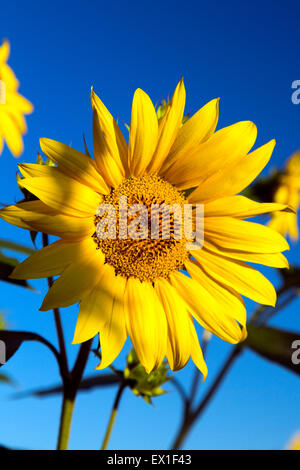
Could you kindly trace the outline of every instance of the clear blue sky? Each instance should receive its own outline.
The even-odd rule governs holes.
[[[20,160],[30,162],[35,160],[39,137],[43,136],[55,139],[82,149],[82,135],[83,131],[91,147],[91,112],[89,98],[91,85],[120,122],[129,122],[132,94],[138,86],[148,92],[154,102],[172,93],[180,77],[184,77],[187,90],[187,111],[194,112],[211,98],[220,97],[220,127],[245,119],[253,120],[258,126],[257,146],[275,137],[278,142],[269,168],[282,164],[289,155],[300,147],[300,106],[291,103],[291,82],[300,78],[299,39],[299,23],[300,7],[298,1],[213,1],[209,2],[195,1],[80,1],[24,2],[12,0],[1,7],[0,28],[2,37],[10,39],[12,50],[10,63],[21,82],[21,92],[35,104],[35,113],[27,119],[29,131],[25,139],[25,151]],[[273,449],[282,448],[296,430],[300,429],[299,380],[296,376],[247,352],[235,365],[210,406],[186,442],[186,448],[202,448]],[[179,422],[180,400],[171,385],[166,384],[170,393],[156,400],[154,408],[126,392],[109,447],[117,449],[167,449]],[[25,448],[45,449],[55,447],[60,403],[60,398],[12,400],[9,387],[0,386],[1,417],[0,444]],[[1,283],[0,287],[1,309],[5,311],[11,328],[36,331],[55,341],[52,313],[37,311],[46,290],[44,280],[33,283],[40,293],[34,293]],[[98,390],[82,394],[77,401],[70,444],[71,448],[91,449],[99,447],[115,393],[114,389]],[[23,346],[5,368],[19,383],[19,391],[54,384],[57,380],[56,364],[46,349],[38,344],[31,343]],[[12,203],[21,198],[15,183],[16,161],[6,148],[0,160],[1,175],[0,202]],[[208,357],[209,377],[200,390],[205,391],[230,347],[215,337],[210,344]],[[272,324],[300,332],[299,300],[273,320]],[[78,347],[70,345],[77,314],[75,306],[62,312],[70,354],[73,359]],[[1,221],[1,237],[30,243],[28,234]],[[176,375],[187,386],[191,377],[192,365]],[[288,256],[290,261],[300,264],[298,247],[293,247]],[[96,362],[92,357],[88,365],[88,373],[92,373]],[[269,271],[270,278],[278,283],[278,275]],[[118,363],[124,364],[125,353],[121,354]],[[248,302],[249,313],[255,306]]]

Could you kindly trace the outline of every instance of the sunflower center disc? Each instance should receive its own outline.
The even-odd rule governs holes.
[[[115,224],[115,237],[100,238],[96,231],[93,236],[98,248],[104,253],[106,262],[114,267],[116,274],[127,278],[134,277],[144,281],[153,282],[159,278],[168,278],[170,273],[182,268],[187,257],[186,242],[184,235],[183,223],[185,198],[178,190],[169,183],[155,175],[136,178],[129,178],[105,197],[103,203],[114,207],[115,215],[110,221]],[[107,212],[103,215],[95,215],[95,227],[107,216]],[[143,205],[142,210],[137,210],[137,204]],[[136,229],[135,234],[132,229],[133,225]],[[133,208],[136,214],[131,213]],[[126,208],[123,204],[126,200]]]

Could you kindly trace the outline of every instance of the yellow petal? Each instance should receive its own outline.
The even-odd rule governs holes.
[[[193,320],[191,316],[189,316],[190,321],[191,341],[191,358],[194,363],[198,369],[202,372],[203,376],[203,382],[204,382],[207,376],[208,371],[199,342],[199,340],[195,329]]]
[[[31,228],[26,221],[27,218],[34,218],[38,213],[40,216],[47,215],[56,215],[59,213],[55,210],[47,206],[40,201],[36,200],[37,201],[31,201],[20,203],[0,209],[0,217],[7,222],[18,227],[31,230]]]
[[[202,265],[198,265],[195,261],[191,260],[186,262],[186,267],[191,277],[203,286],[215,299],[221,307],[224,315],[229,317],[239,322],[242,326],[246,327],[246,310],[244,302],[241,296],[237,291],[237,289],[229,287],[222,281],[211,275],[211,274],[204,270]]]
[[[12,154],[16,157],[20,156],[23,151],[23,143],[22,136],[18,128],[12,119],[9,115],[3,112],[1,115],[1,133],[9,148]]]
[[[51,176],[45,177],[35,177],[27,178],[22,181],[22,186],[35,195],[43,202],[53,208],[67,215],[83,217],[88,216],[95,215],[97,208],[101,201],[101,196],[88,187],[64,175],[56,168],[51,168]]]
[[[9,41],[5,39],[0,47],[0,62],[7,62],[8,59],[10,54],[10,45]]]
[[[228,303],[233,301],[237,305],[236,296],[227,297],[220,303],[214,291],[211,292],[203,287],[200,283],[190,278],[183,274],[179,273],[173,273],[170,277],[172,284],[188,305],[194,318],[206,329],[217,336],[226,341],[235,344],[242,340],[243,334],[241,329],[237,322],[229,315],[232,315],[232,310],[228,308]],[[234,313],[241,311],[236,308]],[[240,309],[244,307],[240,301],[241,306]],[[227,302],[228,311],[225,307]],[[225,300],[226,302],[224,307]]]
[[[274,201],[277,203],[288,203],[290,194],[291,192],[290,188],[286,185],[285,184],[283,185],[279,185],[279,186],[275,192],[274,197]],[[298,195],[298,191],[296,191],[297,196]],[[295,192],[294,189],[293,192]]]
[[[17,265],[12,274],[11,277],[15,279],[36,279],[58,275],[62,273],[64,269],[78,258],[82,256],[82,253],[90,249],[90,241],[86,240],[79,242],[72,243],[59,240],[36,252],[21,263]]]
[[[204,229],[205,233],[204,242],[205,247],[205,240],[207,240],[215,245],[219,248],[238,250],[253,253],[277,253],[283,251],[288,250],[289,246],[286,240],[278,233],[266,226],[256,223],[228,217],[207,217],[205,220],[205,225]]]
[[[298,239],[298,223],[297,216],[293,214],[287,214],[288,218],[288,233],[292,240],[297,241]]]
[[[45,297],[40,310],[45,311],[57,307],[66,307],[74,304],[82,300],[88,292],[92,290],[92,289],[99,279],[99,273],[104,263],[104,256],[100,250],[95,250],[93,254],[92,250],[87,257],[87,254],[78,259],[65,269],[61,276],[55,281]]]
[[[27,126],[26,121],[22,113],[21,113],[6,101],[5,110],[12,120],[18,129],[21,134],[25,134],[27,131]]]
[[[6,102],[8,101],[10,93],[12,95],[18,94],[17,93],[17,89],[19,88],[20,84],[13,71],[9,65],[5,63],[1,63],[1,80],[5,83],[6,93]]]
[[[15,93],[7,93],[7,103],[8,103],[13,106],[20,112],[24,114],[28,114],[32,113],[34,108],[33,107],[32,103],[24,97],[18,93],[14,92]],[[4,81],[6,81],[5,78]]]
[[[282,183],[287,185],[290,189],[298,190],[299,192],[300,186],[300,176],[290,175],[291,174],[281,175],[281,181]]]
[[[235,260],[231,260],[225,257],[211,253],[204,249],[193,252],[196,259],[205,273],[226,286],[230,286],[236,291],[245,296],[261,304],[275,306],[276,302],[276,292],[272,284],[258,271],[252,267],[241,261]],[[194,266],[193,266],[194,270],[198,269]]]
[[[273,203],[262,203],[256,202],[250,199],[243,196],[230,196],[217,199],[206,203],[204,207],[205,217],[228,216],[242,219],[254,217],[261,214],[277,211],[285,210],[288,205]]]
[[[99,270],[97,281],[92,290],[88,291],[86,296],[82,298],[79,312],[74,335],[73,344],[81,343],[93,337],[101,331],[104,326],[111,318],[114,303],[116,279],[113,268],[111,266],[103,264]]]
[[[158,129],[158,121],[154,107],[148,95],[140,89],[136,89],[134,96],[132,106],[129,140],[129,168],[132,175],[137,177],[142,176],[150,162],[157,143]]]
[[[214,174],[219,172],[224,168],[231,165],[239,160],[247,154],[252,147],[256,139],[257,133],[256,125],[249,121],[242,121],[222,129],[213,134],[210,138],[191,152],[182,160],[175,161],[164,174],[165,178],[180,189],[185,189],[197,186],[201,184]]]
[[[288,260],[286,258],[282,253],[248,253],[243,251],[235,250],[234,248],[228,249],[224,248],[220,249],[215,245],[214,245],[207,240],[205,242],[205,248],[212,252],[225,256],[229,258],[235,259],[257,264],[261,264],[267,266],[279,268],[288,268],[289,266]],[[190,251],[191,255],[194,256],[194,251]]]
[[[300,176],[300,151],[298,150],[289,158],[287,163],[286,166],[287,173],[291,175]]]
[[[182,125],[186,96],[186,94],[183,79],[181,79],[176,88],[170,103],[165,114],[160,122],[158,132],[158,139],[156,148],[148,168],[148,172],[151,173],[157,172],[166,158],[177,136],[178,132]]]
[[[79,240],[87,237],[91,237],[95,231],[94,217],[81,218],[83,217],[72,217],[60,214],[47,216],[41,216],[41,214],[28,213],[25,220],[31,229],[41,232],[60,237],[66,240]]]
[[[289,236],[292,240],[297,241],[298,239],[298,219],[296,214],[290,213],[275,213],[270,221],[268,225],[272,229],[276,231],[284,236]]]
[[[147,282],[143,283],[134,278],[129,278],[127,282],[125,297],[125,306],[127,317],[126,323],[127,330],[138,358],[149,374],[154,369],[158,368],[166,354],[167,338],[167,324],[164,311],[155,291],[151,284]]]
[[[251,183],[261,172],[270,160],[276,141],[272,139],[270,142],[260,147],[248,155],[244,156],[238,162],[220,169],[220,171],[214,175],[212,175],[203,182],[199,186],[189,197],[190,202],[196,202],[207,201],[215,198],[234,195],[239,193]]]
[[[173,286],[166,280],[161,280],[155,283],[157,292],[164,309],[166,315],[168,327],[167,356],[170,367],[173,370],[178,370],[184,367],[187,363],[190,357],[191,351],[191,335],[189,321],[189,316],[186,305],[182,298],[177,293]]]
[[[53,167],[51,167],[47,165],[38,164],[34,163],[18,163],[18,166],[19,170],[23,177],[27,178],[30,177],[48,177],[52,175],[53,174],[62,173],[60,169],[56,167],[53,173]]]
[[[114,291],[114,300],[111,314],[106,322],[102,327],[100,333],[101,356],[102,356],[100,364],[96,368],[97,370],[101,370],[110,365],[120,353],[123,347],[127,337],[126,326],[125,320],[126,316],[124,309],[124,301],[125,287],[126,283],[125,278],[119,276],[113,281]]]
[[[102,177],[96,169],[94,161],[86,155],[62,143],[46,138],[40,138],[40,145],[43,152],[53,161],[58,164],[59,168],[63,170],[68,175],[85,184],[101,194],[108,194],[108,189],[106,184]]]
[[[93,130],[94,150],[95,160],[101,174],[105,179],[109,185],[115,187],[119,185],[128,173],[127,162],[127,145],[123,135],[118,125],[110,113],[96,94],[91,90],[91,101],[93,112]]]
[[[201,108],[201,109],[185,122],[183,126],[179,129],[178,134],[167,158],[166,159],[160,172],[163,175],[172,163],[182,161],[212,135],[215,130],[218,121],[219,111],[219,99],[214,99]]]

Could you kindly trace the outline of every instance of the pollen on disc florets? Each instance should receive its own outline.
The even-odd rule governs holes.
[[[114,206],[116,213],[116,238],[98,238],[96,231],[93,236],[98,248],[104,253],[106,262],[114,267],[116,274],[127,278],[133,277],[143,281],[153,282],[160,278],[168,278],[171,272],[182,268],[187,257],[186,242],[182,228],[182,237],[179,238],[176,231],[178,227],[178,220],[171,211],[170,216],[166,218],[164,214],[158,212],[158,236],[155,240],[151,235],[151,216],[155,211],[153,204],[158,209],[166,205],[170,206],[177,205],[182,211],[181,224],[183,228],[184,205],[186,201],[185,196],[173,186],[156,175],[151,175],[138,178],[134,177],[129,178],[116,188],[111,190],[110,194],[105,197],[103,203]],[[122,219],[122,208],[120,208],[120,196],[127,196],[127,209],[135,204],[142,204],[146,207],[148,216],[148,237],[136,239],[128,238],[124,239],[119,236],[123,228],[120,224]],[[169,237],[165,239],[162,235],[166,224],[169,224]],[[96,216],[94,220],[96,228],[103,216]],[[134,218],[126,215],[126,224],[128,227]]]

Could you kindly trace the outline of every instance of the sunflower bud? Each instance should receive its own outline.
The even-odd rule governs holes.
[[[158,121],[160,121],[164,116],[167,110],[170,103],[170,102],[163,99],[158,107],[156,112],[157,114]]]
[[[160,387],[171,378],[168,375],[169,369],[166,363],[162,363],[158,369],[147,374],[141,363],[140,363],[134,350],[132,349],[127,357],[127,365],[124,371],[124,377],[128,383],[133,393],[137,396],[141,396],[147,403],[152,404],[151,398],[167,393]]]
[[[170,106],[171,102],[170,100],[166,101],[165,99],[162,99],[156,111],[157,117],[159,122],[163,118],[167,111],[169,106]],[[190,115],[190,113],[189,113],[185,115],[182,120],[182,124],[183,124],[189,119]]]

